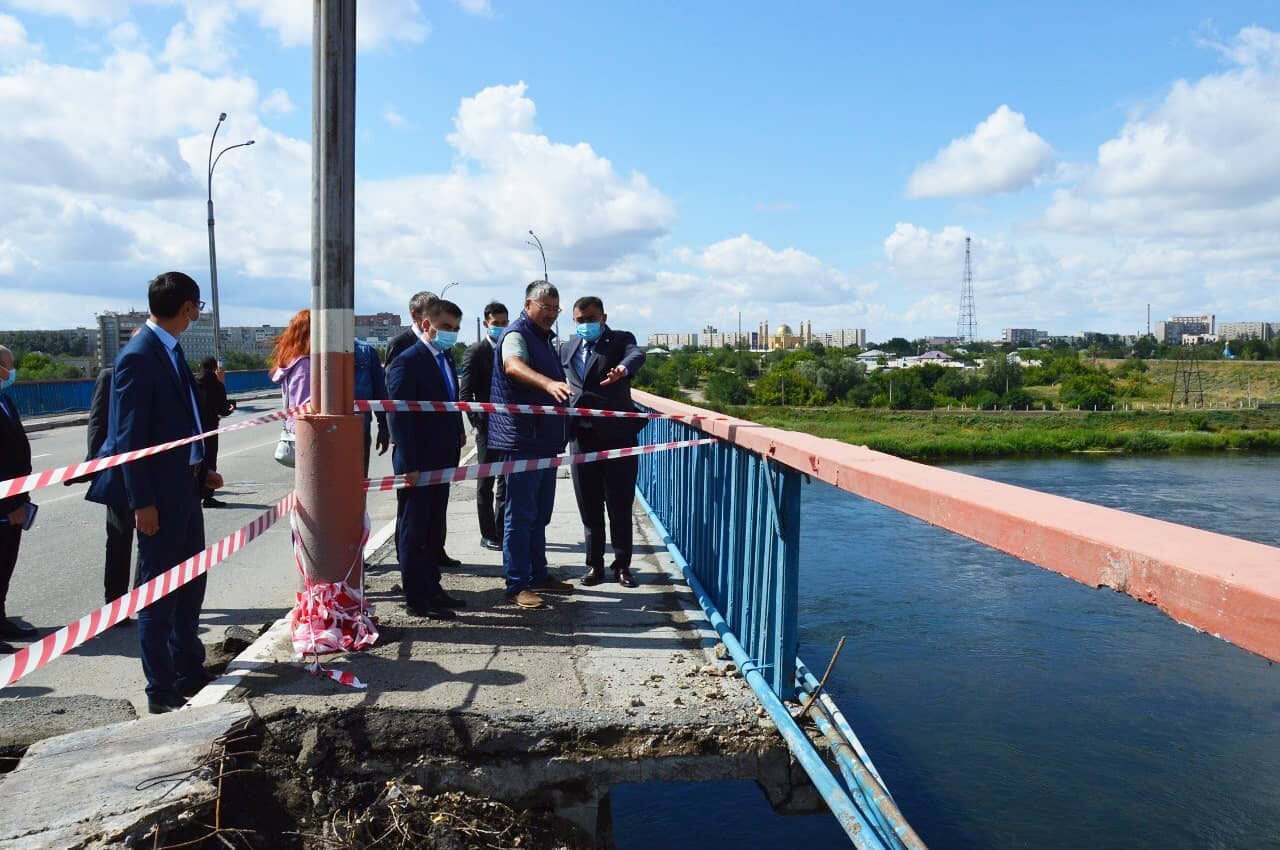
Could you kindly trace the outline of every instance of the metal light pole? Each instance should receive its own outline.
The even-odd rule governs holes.
[[[212,155],[217,134],[227,115],[224,111],[219,117],[211,138],[207,166],[207,217],[209,250],[211,297],[213,324],[213,336],[214,354],[221,364],[220,320],[215,241],[215,225],[214,206],[212,198],[212,177],[218,161],[224,153],[234,148],[250,146],[256,143],[252,139],[242,143],[231,145],[221,150],[216,158]]]
[[[443,287],[439,295],[439,299],[443,300],[446,294],[450,288],[460,285],[458,282],[450,282]]]
[[[362,445],[364,419],[354,412],[354,243],[356,60],[356,3],[352,0],[315,0],[313,40],[311,391],[312,413],[297,418],[296,519],[304,565],[311,583],[343,581],[360,588],[363,559],[360,549],[364,512]]]
[[[531,228],[528,232],[534,241],[526,240],[526,244],[537,248],[541,255],[544,267],[544,276],[543,280],[549,282],[545,252],[540,240]]]

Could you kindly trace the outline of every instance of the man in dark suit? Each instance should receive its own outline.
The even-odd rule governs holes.
[[[509,321],[508,310],[502,303],[492,302],[484,307],[484,337],[466,351],[461,379],[461,400],[473,402],[490,402],[495,347]],[[502,543],[506,486],[503,475],[480,479],[477,485],[477,508],[482,548],[501,552]],[[488,416],[484,414],[468,414],[475,432],[478,463],[497,461],[497,453],[490,451],[488,443]]]
[[[390,424],[395,447],[392,456],[394,473],[405,475],[409,484],[398,506],[396,534],[403,588],[410,613],[436,619],[456,619],[455,610],[466,603],[445,593],[440,582],[440,558],[443,551],[444,524],[450,492],[448,483],[414,488],[419,472],[457,466],[466,437],[461,414],[391,413]],[[393,359],[387,373],[388,391],[395,399],[421,401],[453,401],[457,399],[457,376],[450,350],[456,342],[462,316],[460,308],[450,301],[436,300],[419,326],[423,335],[419,341]]]
[[[14,652],[15,648],[2,638],[31,639],[39,633],[37,629],[8,619],[5,604],[11,578],[16,565],[30,495],[24,493],[0,501],[0,654]],[[30,446],[15,403],[4,391],[16,381],[17,369],[12,352],[6,347],[0,345],[0,482],[32,473]]]
[[[385,363],[389,367],[395,358],[418,342],[422,335],[422,328],[427,319],[427,313],[431,306],[439,300],[437,295],[429,291],[420,291],[411,298],[409,304],[411,327],[391,340],[388,346]],[[441,535],[439,561],[441,567],[456,568],[461,566],[461,561],[448,556],[443,548],[448,526],[445,535]],[[398,502],[402,502],[406,491],[397,491]]]
[[[429,291],[419,291],[409,300],[410,327],[390,340],[386,353],[385,364],[388,368],[396,357],[417,343],[421,335],[421,325],[427,318],[427,313],[432,304],[439,300],[437,295]]]
[[[106,504],[106,536],[104,566],[104,595],[107,603],[128,592],[134,541],[134,515],[126,503]],[[96,457],[107,439],[109,428],[109,413],[113,368],[108,366],[99,372],[92,397],[87,431],[88,451],[86,460]],[[124,618],[117,626],[124,626],[133,624],[132,618]]]
[[[98,455],[104,457],[200,434],[201,414],[194,379],[178,339],[204,309],[197,282],[181,272],[167,272],[150,281],[148,293],[150,316],[144,329],[122,349],[116,360],[112,378],[108,435]],[[103,471],[89,486],[88,500],[132,509],[138,536],[138,580],[145,583],[205,548],[201,504],[201,470],[205,449],[200,441]],[[147,680],[148,709],[153,714],[178,709],[208,681],[202,665],[206,654],[197,633],[207,576],[201,576],[138,612],[142,664]],[[215,488],[223,484],[217,472],[208,472],[208,483]]]
[[[197,395],[201,403],[201,427],[203,432],[217,429],[220,419],[230,415],[236,410],[236,404],[228,399],[225,383],[225,373],[215,357],[209,356],[202,359],[200,374],[196,377]],[[216,435],[204,439],[205,454],[204,473],[217,470],[218,443],[219,439]],[[202,506],[206,508],[222,508],[227,504],[215,498],[216,487],[210,486],[206,473],[203,491]]]
[[[610,329],[601,298],[589,296],[578,299],[573,306],[576,335],[561,344],[560,357],[573,395],[568,405],[598,409],[635,410],[630,393],[630,378],[641,368],[646,357],[631,333]],[[625,587],[636,587],[630,571],[632,556],[632,510],[638,470],[637,456],[572,466],[571,473],[586,540],[588,570],[581,583],[589,587],[604,580],[605,508],[615,558],[612,567],[616,580]],[[575,418],[572,423],[574,453],[598,451],[636,445],[636,438],[646,421],[642,419]]]

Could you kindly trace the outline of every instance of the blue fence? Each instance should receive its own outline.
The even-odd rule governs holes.
[[[45,415],[88,410],[91,402],[95,379],[76,379],[72,380],[26,382],[16,383],[6,391],[17,406],[21,416]],[[267,369],[226,373],[226,385],[229,393],[233,394],[273,388]]]
[[[800,504],[800,474],[724,441],[715,444],[641,456],[638,489],[720,613],[776,696],[784,700],[794,698],[797,634]],[[653,420],[641,435],[643,443],[693,439],[704,435],[684,423],[671,420]]]

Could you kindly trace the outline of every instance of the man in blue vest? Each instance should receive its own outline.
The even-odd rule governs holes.
[[[546,280],[537,280],[527,286],[523,311],[508,327],[495,354],[490,400],[496,404],[563,404],[571,395],[551,331],[560,312],[558,290]],[[571,584],[552,578],[547,569],[545,530],[552,517],[556,483],[554,468],[508,475],[503,534],[503,556],[507,599],[522,608],[543,608],[543,599],[534,591],[571,593]],[[507,460],[552,457],[561,453],[567,440],[566,418],[556,416],[495,413],[489,417],[489,446]]]

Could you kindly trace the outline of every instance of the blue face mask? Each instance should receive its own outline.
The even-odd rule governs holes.
[[[457,343],[458,337],[458,332],[441,330],[437,329],[433,343],[435,347],[444,351],[448,351]]]
[[[502,335],[506,328],[502,326],[489,326],[487,329],[488,336],[494,340],[498,340]]]
[[[18,368],[14,367],[9,370],[8,377],[0,381],[0,390],[4,390],[15,384],[18,372]]]
[[[587,322],[576,324],[576,334],[588,342],[596,341],[602,334],[602,323],[598,322]]]

